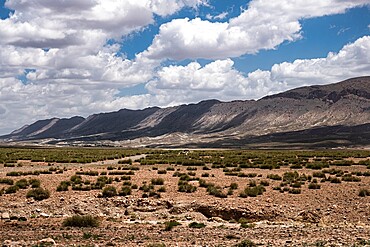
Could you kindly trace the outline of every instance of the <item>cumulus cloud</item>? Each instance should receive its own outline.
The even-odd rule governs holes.
[[[237,57],[246,54],[253,54],[263,49],[273,49],[285,41],[293,41],[301,38],[301,26],[299,21],[303,19],[342,13],[351,8],[361,6],[366,4],[370,4],[369,0],[344,1],[340,0],[313,0],[308,2],[304,0],[291,1],[287,0],[276,1],[264,0],[253,0],[249,4],[247,9],[243,11],[238,17],[230,19],[228,22],[211,22],[197,18],[192,20],[188,19],[178,19],[162,25],[159,33],[154,39],[150,47],[143,54],[149,58],[156,59],[172,59],[176,60],[204,58],[207,59],[222,59],[230,57]]]
[[[330,53],[324,58],[295,60],[292,64],[286,62],[273,65],[270,71],[257,70],[246,75],[234,69],[232,59],[217,60],[208,64],[203,67],[197,62],[192,62],[185,66],[171,66],[165,67],[158,71],[155,80],[150,81],[147,85],[147,89],[152,96],[150,100],[151,104],[160,105],[164,106],[192,102],[197,102],[206,99],[234,100],[239,99],[257,99],[269,94],[277,93],[297,87],[307,85],[333,83],[353,77],[369,75],[370,67],[370,36],[364,36],[353,43],[346,45],[337,53]],[[144,100],[148,100],[148,95],[146,95]]]

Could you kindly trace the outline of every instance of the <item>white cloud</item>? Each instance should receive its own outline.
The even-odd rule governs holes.
[[[155,37],[151,46],[143,54],[149,58],[156,59],[165,59],[165,58],[177,60],[202,58],[209,59],[222,59],[230,57],[237,57],[246,54],[252,54],[264,49],[273,49],[285,41],[293,41],[301,37],[301,26],[299,21],[303,19],[341,13],[345,12],[347,9],[364,5],[370,4],[369,0],[346,1],[338,0],[313,0],[309,1],[303,0],[292,1],[286,0],[277,1],[263,0],[254,0],[249,3],[248,8],[241,13],[238,17],[230,19],[228,22],[218,22],[212,23],[207,20],[202,20],[198,18],[191,20],[186,18],[174,20],[161,26],[159,34]]]
[[[171,66],[163,68],[158,71],[156,79],[147,84],[147,89],[152,96],[150,100],[151,105],[158,105],[162,106],[175,105],[183,103],[196,102],[206,99],[217,99],[226,101],[230,100],[245,99],[259,99],[267,94],[271,94],[306,85],[334,83],[343,80],[354,77],[369,75],[370,67],[370,36],[364,36],[353,43],[346,45],[337,53],[330,53],[324,58],[297,60],[292,63],[285,62],[280,64],[275,64],[270,71],[265,71],[257,70],[247,75],[245,75],[233,68],[233,62],[231,59],[221,60],[217,60],[202,67],[198,62],[192,62],[185,66]]]

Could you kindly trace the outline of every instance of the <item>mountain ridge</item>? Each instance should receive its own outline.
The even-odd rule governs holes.
[[[284,142],[284,133],[288,136],[295,132],[304,139],[304,130],[326,127],[341,130],[336,126],[343,126],[346,130],[353,127],[358,132],[361,128],[355,127],[370,123],[370,75],[346,80],[332,84],[301,87],[265,97],[258,100],[239,100],[228,102],[222,102],[218,100],[208,100],[193,104],[182,105],[166,108],[152,107],[139,110],[122,109],[118,111],[90,115],[86,118],[76,116],[71,118],[54,118],[38,121],[13,132],[0,138],[7,141],[34,141],[46,139],[51,139],[53,143],[66,142],[96,142],[101,141],[124,142],[146,138],[156,138],[156,140],[164,140],[172,135],[169,145],[184,145],[198,141],[203,143],[219,143],[222,147],[222,140],[230,138],[241,145],[251,143],[251,140],[267,142],[268,138],[261,138],[269,136],[273,139]],[[182,135],[181,140],[175,139],[178,134]],[[352,139],[356,139],[351,133]],[[356,144],[349,141],[351,145]],[[142,141],[142,145],[147,145]]]

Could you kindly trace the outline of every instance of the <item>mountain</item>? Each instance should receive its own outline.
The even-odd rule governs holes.
[[[129,110],[125,109],[114,112],[90,115],[88,118],[74,117],[67,119],[54,118],[35,122],[0,138],[7,141],[47,141],[54,144],[61,143],[85,143],[118,142],[122,145],[153,146],[173,146],[234,147],[238,146],[245,147],[293,147],[297,146],[310,147],[328,147],[370,145],[370,77],[359,77],[328,85],[302,87],[274,95],[268,96],[256,101],[252,100],[243,101],[223,102],[212,100],[203,101],[199,103],[166,108],[153,107],[142,110]]]

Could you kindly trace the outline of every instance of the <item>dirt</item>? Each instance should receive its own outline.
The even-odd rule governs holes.
[[[195,171],[198,178],[204,173],[209,173],[210,177],[201,177],[209,183],[214,183],[222,187],[228,187],[232,182],[238,184],[238,189],[226,198],[218,198],[207,193],[205,188],[198,187],[194,193],[182,193],[177,191],[179,178],[172,176],[177,169],[181,172],[187,172],[186,167],[173,165],[139,166],[140,170],[132,176],[131,183],[140,186],[146,181],[148,185],[152,178],[164,178],[166,191],[160,194],[160,198],[142,198],[143,192],[136,189],[132,190],[132,195],[101,198],[101,190],[81,191],[56,192],[56,188],[62,180],[67,180],[78,171],[96,170],[100,172],[107,171],[108,166],[119,166],[116,161],[81,165],[54,165],[67,170],[60,174],[43,174],[36,176],[10,177],[15,180],[23,178],[36,178],[41,180],[41,187],[46,188],[51,192],[50,198],[40,201],[25,197],[28,189],[20,190],[14,194],[5,194],[0,197],[0,242],[5,246],[40,246],[45,245],[72,246],[232,246],[240,243],[244,240],[249,240],[260,246],[365,246],[370,243],[370,197],[359,197],[359,190],[363,188],[369,189],[370,177],[361,176],[361,182],[320,183],[322,189],[316,190],[308,189],[308,183],[302,186],[300,194],[283,193],[272,189],[282,182],[267,179],[267,174],[277,174],[281,176],[291,169],[283,168],[274,170],[252,169],[243,169],[243,173],[257,173],[258,177],[253,178],[226,176],[221,168],[204,171],[199,168]],[[99,217],[100,226],[87,228],[64,227],[63,222],[66,218],[76,214],[81,215],[91,215]],[[270,182],[262,196],[242,198],[238,195],[248,185],[250,180],[260,181],[265,180]],[[7,172],[16,171],[44,170],[51,167],[47,164],[22,161],[22,167],[0,167],[0,177],[5,178]],[[330,167],[348,172],[367,171],[366,166],[353,165],[349,167]],[[171,220],[181,223],[169,231],[165,231],[165,223]],[[158,174],[154,167],[163,170],[170,166],[174,167],[175,171],[168,171],[167,174]],[[198,229],[188,227],[191,222],[205,223],[205,227]],[[297,173],[309,175],[316,171],[307,169],[297,169]],[[97,177],[83,175],[84,180],[94,181]],[[112,183],[119,191],[123,181]],[[239,223],[240,219],[248,223],[243,226]],[[188,183],[198,186],[197,180]],[[0,189],[9,187],[0,183]],[[156,189],[162,186],[156,185]]]

